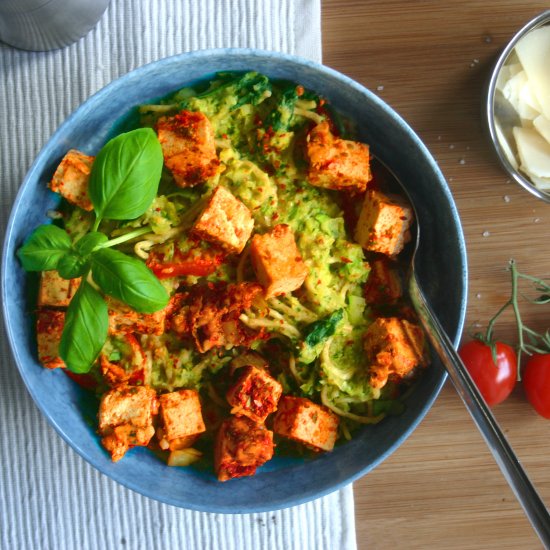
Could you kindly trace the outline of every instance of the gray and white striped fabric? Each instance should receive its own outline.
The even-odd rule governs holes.
[[[316,501],[278,512],[230,516],[187,511],[148,499],[117,484],[91,467],[64,442],[41,416],[22,383],[3,334],[0,340],[0,550],[131,549],[264,550],[352,550],[356,548],[352,486]],[[19,186],[35,156],[57,127],[77,106],[110,81],[143,64],[170,55],[192,50],[216,47],[249,47],[282,51],[321,61],[320,0],[113,0],[100,21],[89,34],[71,46],[51,52],[22,52],[0,44],[0,230],[3,237],[9,212]]]

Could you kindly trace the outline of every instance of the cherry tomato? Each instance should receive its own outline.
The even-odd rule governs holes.
[[[530,357],[522,371],[522,379],[525,392],[529,401],[538,414],[546,418],[550,419],[550,354],[541,354]]]
[[[517,377],[517,358],[515,350],[507,344],[496,342],[497,364],[494,363],[490,346],[478,340],[472,340],[461,347],[458,353],[481,394],[489,406],[495,405],[505,400],[513,390]]]

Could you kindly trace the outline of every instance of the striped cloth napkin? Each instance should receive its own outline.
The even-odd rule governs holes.
[[[0,475],[0,548],[7,550],[122,549],[273,550],[352,550],[356,548],[352,486],[310,503],[276,512],[239,515],[208,514],[179,509],[136,494],[96,471],[65,443],[39,413],[22,383],[4,335],[0,339],[0,456],[2,467]],[[18,188],[37,153],[64,119],[93,93],[117,77],[141,65],[163,57],[191,50],[218,47],[247,47],[282,51],[321,61],[320,0],[113,0],[102,18],[88,35],[65,49],[48,52],[23,52],[0,44],[0,150],[1,182],[0,229],[3,237],[9,212]]]

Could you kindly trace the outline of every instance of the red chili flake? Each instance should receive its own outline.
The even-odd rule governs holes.
[[[352,262],[349,258],[343,257],[341,257],[341,261],[345,263],[350,263]]]
[[[272,217],[272,218],[274,221],[278,219],[279,218],[279,214],[278,213],[274,213]]]

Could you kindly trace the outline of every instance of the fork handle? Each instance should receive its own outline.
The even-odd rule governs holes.
[[[489,409],[443,328],[427,302],[413,274],[409,280],[409,293],[414,307],[421,321],[429,340],[443,363],[455,388],[463,401],[486,442],[503,474],[516,496],[532,526],[546,549],[550,549],[550,516],[547,509],[503,434],[493,415]]]

